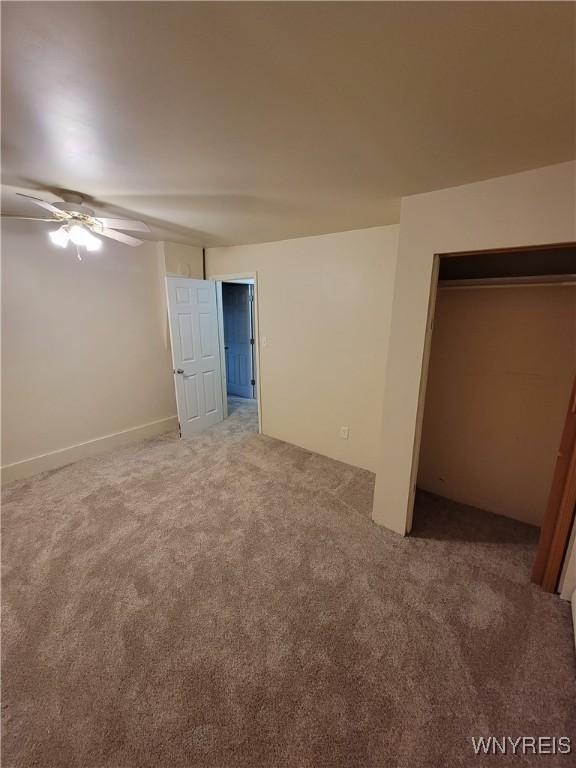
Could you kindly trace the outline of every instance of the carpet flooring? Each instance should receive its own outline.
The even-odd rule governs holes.
[[[237,403],[228,420],[189,442],[168,435],[7,485],[3,492],[3,768],[277,768],[467,768],[475,764],[568,766],[573,757],[474,757],[471,736],[570,735],[575,749],[576,672],[569,606],[528,583],[537,532],[528,526],[426,495],[418,497],[414,535],[403,539],[370,522],[373,475],[256,433],[255,402]]]

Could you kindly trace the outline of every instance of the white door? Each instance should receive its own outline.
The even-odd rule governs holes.
[[[178,414],[182,436],[187,437],[223,420],[221,361],[220,356],[216,294],[216,284],[212,281],[198,280],[187,278],[167,277],[167,287],[170,329]]]

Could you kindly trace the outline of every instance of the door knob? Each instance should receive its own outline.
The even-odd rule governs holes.
[[[179,368],[177,369],[176,369],[175,373],[180,374],[184,374],[184,370],[180,368]]]

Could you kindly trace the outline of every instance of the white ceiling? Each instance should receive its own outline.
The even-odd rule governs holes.
[[[6,212],[31,213],[34,208],[13,196],[14,189],[43,190],[67,187],[101,200],[96,209],[135,214],[152,224],[154,236],[203,245],[265,241],[397,222],[400,197],[560,162],[574,157],[574,3],[548,2],[299,3],[3,2],[3,167]]]

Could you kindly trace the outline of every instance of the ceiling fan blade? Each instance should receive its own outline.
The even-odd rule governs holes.
[[[142,241],[136,238],[108,228],[105,228],[101,230],[94,230],[95,234],[110,238],[131,246],[137,246],[142,244]]]
[[[21,193],[15,193],[19,196],[32,200],[36,204],[46,209],[53,213],[57,214],[62,217],[64,212],[59,209],[50,203],[35,197]]]
[[[131,220],[97,217],[97,221],[105,228],[137,231],[146,232],[150,232],[148,225],[143,222]]]
[[[28,220],[35,221],[52,222],[61,223],[62,219],[51,218],[29,217],[4,214],[0,214],[1,218],[5,219],[18,220]]]

